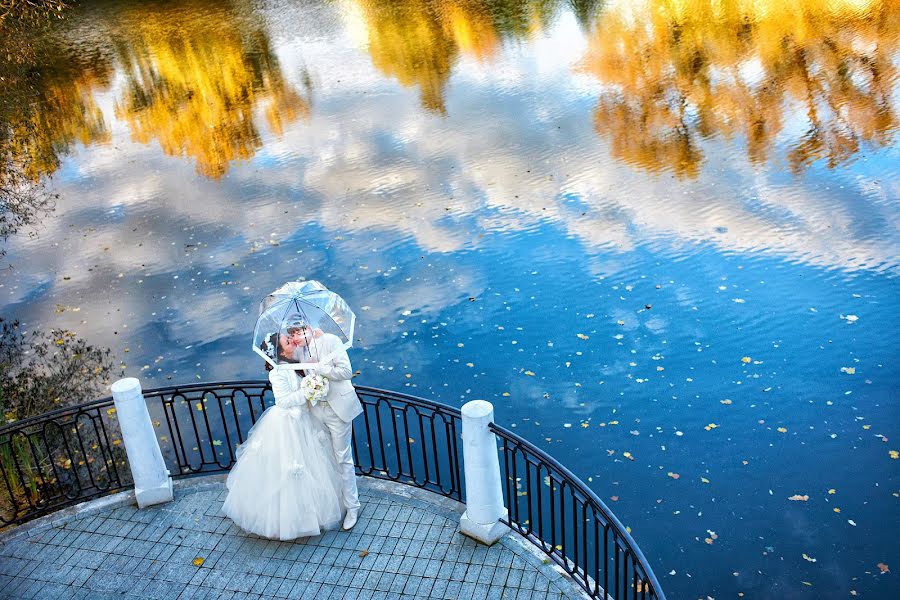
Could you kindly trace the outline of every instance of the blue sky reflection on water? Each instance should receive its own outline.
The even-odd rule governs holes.
[[[141,139],[133,127],[160,117],[140,112],[129,122],[124,57],[113,61],[110,85],[91,92],[111,135],[107,141],[72,147],[51,179],[60,201],[32,238],[21,236],[8,242],[9,269],[0,278],[4,314],[35,328],[65,326],[96,344],[111,347],[127,374],[141,377],[147,385],[264,376],[248,347],[259,294],[295,277],[318,278],[340,293],[358,310],[358,344],[351,354],[360,382],[456,404],[480,397],[495,403],[498,421],[538,444],[583,477],[631,529],[671,598],[795,598],[893,597],[900,592],[895,573],[879,575],[878,562],[899,568],[900,476],[889,451],[900,449],[897,357],[898,191],[896,143],[868,146],[831,168],[823,158],[793,172],[787,163],[805,122],[787,99],[768,162],[752,162],[742,135],[698,135],[690,151],[703,155],[693,175],[667,162],[671,156],[653,144],[656,168],[595,128],[598,100],[609,90],[583,66],[592,40],[568,9],[524,38],[500,41],[486,58],[462,45],[448,66],[413,76],[387,64],[371,32],[384,25],[360,3],[236,7],[231,17],[264,31],[282,80],[251,112],[260,124],[253,150],[242,158],[200,166],[210,156],[198,141],[168,147],[177,137]],[[72,43],[95,43],[105,35],[83,31],[95,19],[121,37],[99,10],[73,16]],[[293,121],[264,117],[270,102],[298,110],[289,89],[300,90],[304,108]],[[164,74],[165,45],[143,54],[135,41],[133,52]],[[896,63],[897,33],[885,40]],[[887,99],[896,113],[896,74]],[[435,73],[445,73],[439,95],[433,88]]]

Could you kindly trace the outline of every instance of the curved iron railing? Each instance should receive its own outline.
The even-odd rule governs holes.
[[[543,551],[568,573],[594,598],[625,600],[666,599],[648,562],[628,531],[592,490],[564,466],[533,444],[493,422],[489,427],[501,440],[501,470],[504,482],[504,499],[509,511],[508,517],[504,522]]]
[[[77,406],[61,409],[18,421],[0,428],[0,526],[18,524],[68,506],[129,487],[133,483],[128,469],[112,398],[106,398]]]
[[[545,552],[595,598],[666,600],[654,573],[628,532],[599,498],[565,467],[532,444],[501,427],[492,424],[491,429],[502,440],[501,455],[505,500],[510,513],[505,523]],[[18,524],[70,505],[132,486],[132,482],[111,397],[82,405],[58,410],[0,427],[0,526]],[[354,424],[354,457],[359,474],[420,487],[464,503],[460,410],[409,395],[356,385],[364,411]],[[167,467],[175,478],[229,471],[236,459],[236,451],[264,410],[274,402],[268,381],[231,381],[166,387],[143,391]]]

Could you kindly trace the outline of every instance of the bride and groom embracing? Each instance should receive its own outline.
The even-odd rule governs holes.
[[[293,322],[279,332],[269,334],[262,350],[278,365],[273,368],[267,363],[275,404],[263,413],[237,450],[237,461],[226,481],[228,492],[222,511],[244,530],[267,538],[284,540],[320,535],[323,530],[335,529],[340,524],[345,531],[351,529],[356,523],[360,509],[351,445],[353,419],[364,411],[351,382],[352,367],[344,346],[336,336],[311,327],[305,322]],[[324,376],[327,393],[320,399],[303,385],[304,377],[321,383]],[[315,363],[315,367],[297,371],[292,364]]]

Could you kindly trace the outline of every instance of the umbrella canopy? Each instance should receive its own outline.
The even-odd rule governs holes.
[[[260,302],[260,313],[254,331],[252,349],[271,365],[288,365],[295,369],[309,369],[327,361],[342,348],[346,349],[352,346],[355,323],[355,314],[341,297],[317,281],[287,282]],[[328,339],[329,335],[336,337],[340,344]]]

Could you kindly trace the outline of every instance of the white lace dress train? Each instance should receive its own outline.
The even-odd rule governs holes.
[[[337,528],[342,520],[341,479],[332,448],[330,437],[322,424],[312,418],[307,403],[290,406],[281,405],[276,400],[276,405],[267,409],[250,431],[246,441],[237,448],[237,461],[225,481],[228,492],[222,511],[244,530],[266,538],[285,540],[319,535],[325,530]]]

